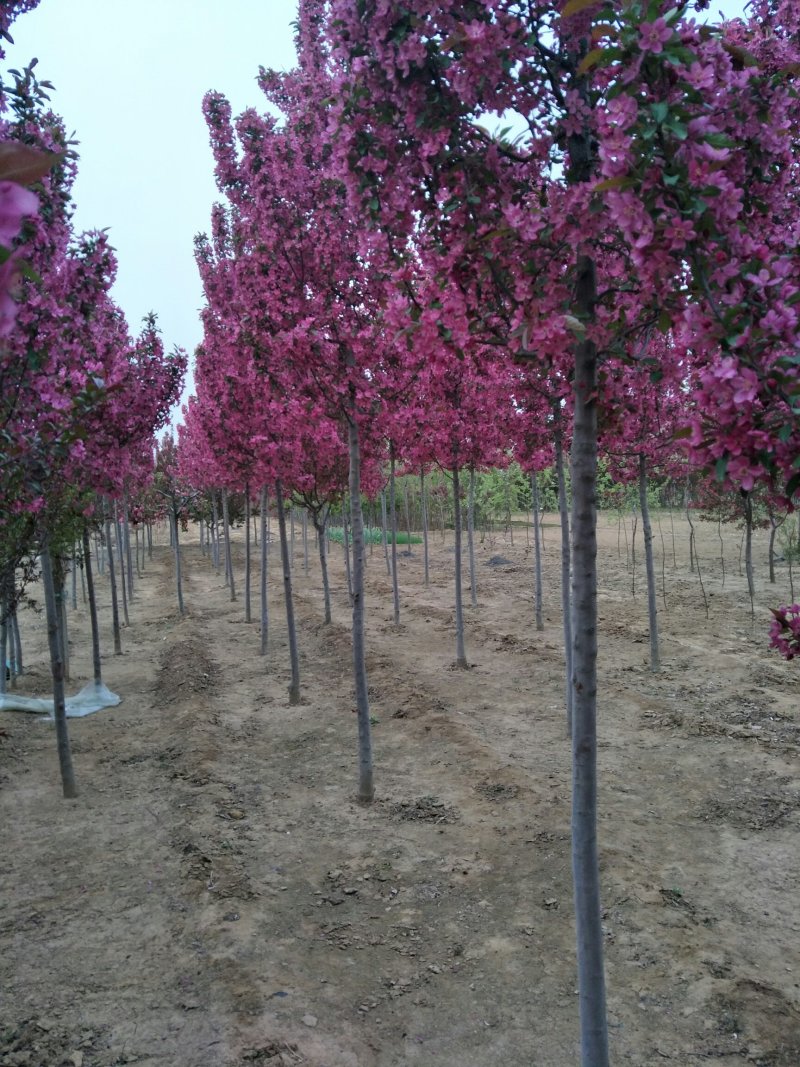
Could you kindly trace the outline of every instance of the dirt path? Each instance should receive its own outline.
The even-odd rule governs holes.
[[[401,560],[402,624],[392,626],[388,576],[378,547],[369,563],[368,642],[378,801],[369,809],[355,804],[356,734],[341,550],[331,553],[335,624],[324,627],[315,565],[306,579],[296,555],[303,705],[290,709],[284,617],[273,573],[269,654],[258,656],[258,632],[194,546],[185,552],[186,619],[176,617],[169,548],[161,545],[137,590],[122,656],[103,660],[109,686],[125,698],[119,707],[70,724],[81,797],[71,805],[60,800],[52,726],[9,712],[0,716],[0,805],[4,859],[0,885],[0,1065],[138,1064],[225,1067],[252,1063],[320,1067],[482,1067],[493,1063],[562,1067],[576,1063],[577,1022],[569,849],[569,758],[564,725],[556,528],[546,528],[546,629],[534,629],[531,552],[523,533],[478,545],[479,607],[466,612],[469,671],[455,671],[451,543],[432,538],[432,586],[422,586],[421,547]],[[800,886],[797,669],[765,651],[764,607],[781,599],[761,585],[754,630],[732,540],[723,588],[715,528],[702,528],[699,544],[710,619],[678,538],[677,570],[665,559],[664,671],[649,673],[643,577],[634,600],[624,546],[611,522],[601,537],[601,840],[613,1061],[643,1067],[667,1063],[796,1067],[800,1060],[800,946],[795,904]],[[25,692],[47,692],[42,619],[31,616],[24,627],[32,671],[22,680]],[[76,689],[87,672],[84,611],[72,615]]]

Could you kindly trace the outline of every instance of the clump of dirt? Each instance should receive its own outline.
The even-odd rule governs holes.
[[[800,808],[800,794],[789,791],[759,789],[756,791],[736,786],[722,796],[710,797],[697,812],[697,817],[706,821],[713,820],[725,822],[740,829],[763,831],[779,825],[785,821],[787,817]]]
[[[407,800],[385,805],[386,809],[391,815],[404,821],[430,821],[436,823],[452,823],[458,820],[459,814],[456,808],[447,805],[437,797],[429,795],[420,797],[414,800]]]
[[[266,1045],[256,1048],[248,1049],[244,1051],[239,1062],[243,1065],[259,1064],[268,1067],[295,1067],[306,1062],[305,1058],[299,1053],[298,1046],[294,1044],[271,1041]]]

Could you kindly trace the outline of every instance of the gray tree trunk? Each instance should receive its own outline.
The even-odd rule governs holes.
[[[540,516],[540,508],[537,473],[534,469],[531,476],[534,547],[535,573],[535,618],[537,631],[544,631],[543,608],[542,562]]]
[[[459,474],[458,466],[454,466],[452,470],[453,478],[454,508],[455,550],[455,603],[456,625],[456,667],[464,669],[468,668],[465,650],[462,587],[462,544],[461,527],[462,523],[460,493]]]
[[[302,512],[302,535],[303,545],[304,567],[303,566],[305,578],[309,576],[308,530],[308,514],[306,509],[304,508]]]
[[[350,532],[348,518],[348,509],[343,501],[342,511],[343,525],[343,547],[348,593],[349,600],[352,606],[353,596],[353,585],[350,554]]]
[[[11,616],[11,619],[15,656],[16,675],[18,676],[24,673],[22,654],[22,647],[18,616],[15,608]]]
[[[471,604],[474,609],[478,606],[476,576],[474,541],[475,482],[475,467],[470,467],[469,490],[467,522],[469,564],[471,599]]]
[[[647,495],[647,468],[645,456],[642,452],[639,456],[639,496],[642,519],[646,566],[648,610],[650,639],[650,667],[653,672],[660,671],[660,657],[657,610],[657,592],[652,542],[653,538]]]
[[[751,615],[754,611],[754,600],[755,594],[752,549],[753,519],[752,496],[749,492],[744,494],[745,538],[745,571],[751,607]]]
[[[118,512],[118,507],[116,501],[114,503],[114,528],[116,539],[120,578],[120,588],[122,597],[123,613],[124,621],[126,626],[130,625],[126,584],[124,549],[124,543],[121,525]]]
[[[281,482],[276,481],[276,500],[278,513],[283,573],[283,579],[287,620],[287,625],[291,670],[291,681],[289,689],[289,699],[290,705],[298,705],[300,701],[300,677],[292,589],[290,555],[288,543],[286,520]]]
[[[220,568],[220,554],[219,531],[219,518],[216,492],[212,491],[211,497],[212,499],[212,519],[213,523],[212,530],[212,563],[218,575]]]
[[[574,404],[572,456],[572,583],[574,610],[573,656],[573,749],[572,858],[576,924],[582,1067],[609,1067],[609,1063],[597,829],[597,576],[596,572],[597,380],[597,357],[594,343],[587,339],[575,345]],[[577,263],[576,294],[576,316],[582,321],[592,321],[597,293],[594,261],[579,252]]]
[[[326,534],[327,520],[330,514],[329,509],[322,509],[314,514],[313,521],[316,532],[323,588],[324,604],[324,620],[327,625],[332,622],[331,607],[331,601],[327,561],[327,541]]]
[[[348,420],[350,509],[353,533],[353,588],[352,609],[353,663],[358,725],[359,773],[358,800],[364,803],[371,803],[374,798],[374,777],[369,700],[365,653],[364,610],[364,579],[365,561],[363,517],[361,501],[360,470],[360,447],[358,427],[352,416]]]
[[[91,632],[93,672],[94,682],[97,687],[102,684],[102,675],[99,630],[97,607],[91,559],[91,550],[88,529],[84,528],[82,536],[83,561],[87,587]]]
[[[567,500],[563,442],[560,411],[556,410],[554,417],[554,439],[558,492],[558,498],[561,532],[561,585],[562,619],[565,653],[566,699],[566,713],[568,734],[572,737],[573,709],[573,652],[571,580],[571,557],[569,512]]]
[[[185,613],[182,584],[181,551],[179,532],[179,518],[173,506],[170,513],[172,528],[172,537],[174,553],[174,560],[176,583],[176,589],[179,612],[182,617]]]
[[[228,498],[227,490],[223,490],[222,496],[223,506],[223,518],[224,532],[225,554],[226,577],[230,590],[230,599],[232,602],[236,600],[235,585],[233,570],[231,549]]]
[[[266,485],[261,489],[260,504],[261,560],[260,587],[261,632],[260,655],[267,655],[269,618],[268,609],[268,546],[267,523],[268,498]]]
[[[398,574],[397,549],[396,489],[395,484],[395,460],[393,446],[390,451],[390,487],[389,510],[391,541],[391,566],[393,597],[393,616],[395,626],[400,624],[400,608]]]
[[[424,582],[425,586],[429,586],[429,554],[428,531],[428,514],[424,471],[420,473],[421,505],[421,521],[423,538],[424,560]]]
[[[392,572],[388,546],[388,539],[387,535],[388,521],[387,512],[386,493],[382,489],[381,494],[382,531],[382,537],[386,566],[388,575],[391,576]]]
[[[111,540],[111,530],[110,507],[106,501],[105,510],[105,535],[112,606],[112,620],[114,655],[122,655],[121,637],[116,577],[114,562],[114,555]]]
[[[251,508],[250,503],[249,485],[245,490],[245,525],[246,529],[245,546],[245,620],[246,624],[250,624],[252,620],[251,609],[251,540],[250,517]]]
[[[124,541],[127,570],[128,592],[128,597],[131,603],[134,598],[133,564],[130,531],[129,512],[128,497],[126,492],[123,496],[123,523]]]
[[[71,755],[71,751],[66,717],[64,681],[64,667],[62,657],[62,644],[59,633],[60,621],[55,592],[55,584],[49,547],[45,538],[41,550],[41,565],[53,686],[54,714],[59,762],[64,799],[74,799],[78,795]]]

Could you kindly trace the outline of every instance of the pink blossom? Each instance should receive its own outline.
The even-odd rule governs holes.
[[[657,54],[662,53],[664,44],[670,41],[673,35],[673,31],[666,23],[663,17],[659,17],[653,23],[644,23],[640,28],[640,45],[643,51],[647,51]]]
[[[0,181],[0,244],[9,247],[13,241],[20,233],[23,217],[38,214],[39,202],[37,196],[31,191],[12,181]]]

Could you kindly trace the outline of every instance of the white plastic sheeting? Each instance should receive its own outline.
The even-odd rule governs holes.
[[[88,684],[75,696],[66,698],[66,716],[72,718],[83,717],[105,708],[119,705],[122,698],[108,689],[104,684],[97,685],[93,682]],[[52,698],[42,699],[22,696],[12,692],[0,696],[0,711],[19,711],[47,715],[52,719],[54,715],[54,703]]]

